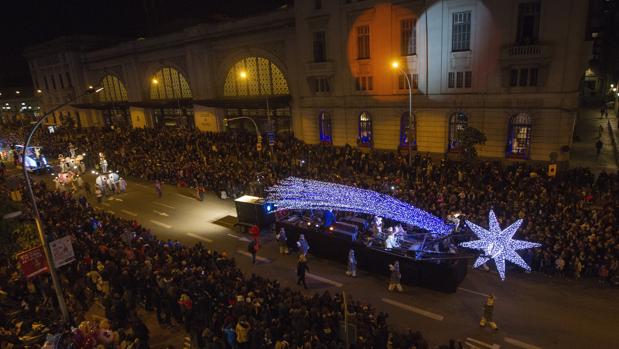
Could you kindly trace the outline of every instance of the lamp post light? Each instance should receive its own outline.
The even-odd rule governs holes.
[[[271,124],[270,111],[268,94],[265,95],[266,103],[267,124],[269,129],[268,131],[270,132],[274,132],[275,131],[271,129]],[[239,72],[239,77],[244,80],[248,79],[248,75],[246,71],[243,70]],[[272,148],[269,142],[269,153],[273,154],[272,153]]]
[[[409,97],[409,103],[408,114],[409,122],[407,138],[409,158],[408,160],[409,166],[412,164],[412,148],[413,128],[412,105],[412,85],[410,80],[408,74],[403,71],[400,67],[398,61],[393,61],[391,65],[394,70],[398,71],[405,76],[408,85]]]
[[[100,92],[103,88],[95,88],[91,87],[85,92],[54,108],[46,113],[37,121],[28,135],[24,144],[24,151],[22,155],[23,174],[26,182],[26,186],[33,210],[35,223],[41,244],[43,248],[57,298],[59,307],[62,315],[63,321],[67,322],[69,319],[69,314],[65,303],[59,278],[58,277],[47,239],[44,233],[40,215],[34,195],[29,175],[26,166],[26,156],[29,145],[34,134],[38,128],[45,120],[48,116],[53,115],[54,112],[84,96]]]

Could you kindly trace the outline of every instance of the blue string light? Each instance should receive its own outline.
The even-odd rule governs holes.
[[[335,210],[369,214],[386,218],[428,230],[434,234],[443,235],[451,233],[452,227],[444,222],[440,218],[406,203],[387,195],[372,191],[339,184],[289,177],[278,184],[268,189],[269,195],[268,201],[275,203],[277,210],[288,209],[302,209]]]
[[[532,248],[541,246],[541,244],[522,240],[515,240],[512,238],[522,223],[522,219],[518,220],[502,231],[492,209],[489,213],[489,230],[481,227],[469,221],[465,221],[466,225],[476,234],[479,240],[460,243],[460,246],[483,251],[474,264],[475,269],[491,259],[493,259],[501,279],[505,281],[505,260],[509,261],[530,272],[530,268],[524,260],[514,251],[518,250]]]

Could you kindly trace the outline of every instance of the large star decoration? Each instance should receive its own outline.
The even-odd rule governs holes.
[[[541,244],[527,241],[513,239],[514,235],[521,225],[523,220],[518,220],[502,231],[494,213],[491,209],[489,215],[489,230],[481,227],[469,221],[465,221],[466,225],[476,234],[479,240],[471,241],[460,243],[460,246],[483,251],[474,263],[474,267],[476,268],[486,263],[489,259],[493,259],[501,279],[505,281],[505,259],[529,271],[531,269],[515,250],[532,248],[541,246]]]

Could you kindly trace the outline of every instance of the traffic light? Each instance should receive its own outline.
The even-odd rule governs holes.
[[[225,118],[223,120],[224,127],[228,127],[228,120],[229,119]]]

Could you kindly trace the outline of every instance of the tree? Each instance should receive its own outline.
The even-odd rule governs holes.
[[[487,139],[484,133],[477,129],[473,127],[468,126],[463,129],[456,132],[456,139],[459,145],[463,159],[463,160],[468,161],[474,160],[477,156],[477,152],[474,145],[481,144],[485,144]]]

